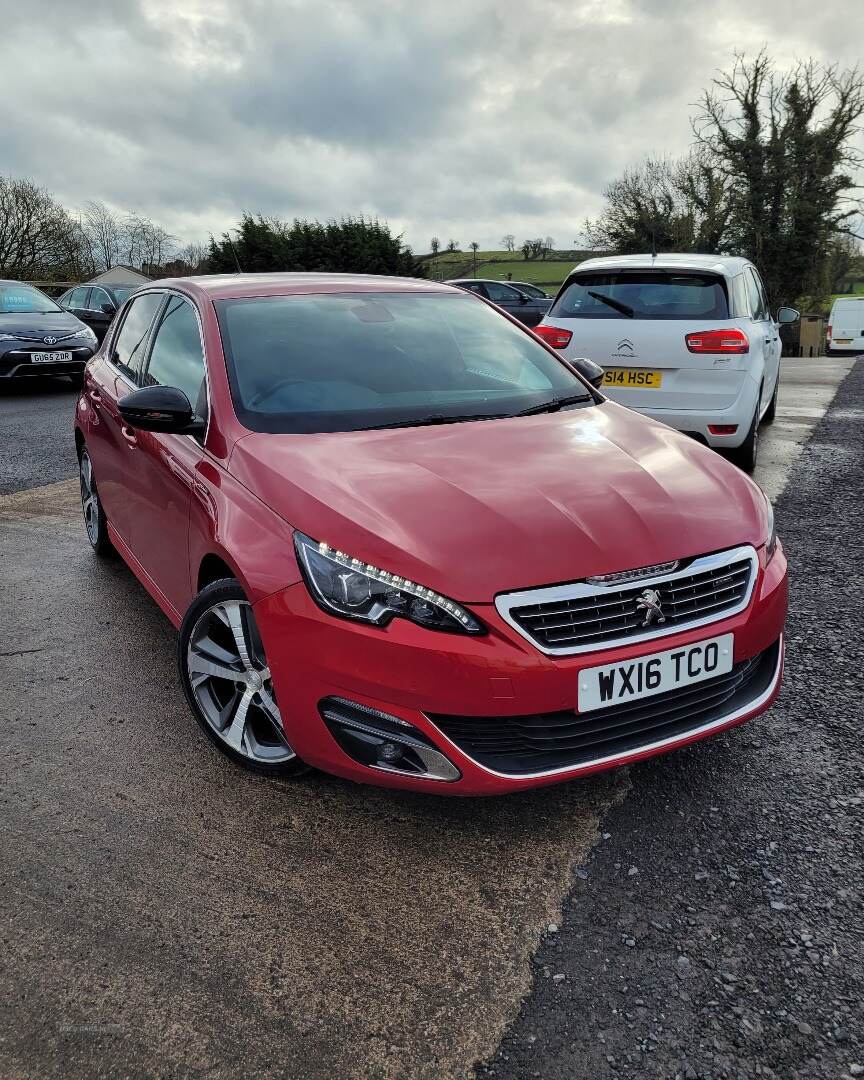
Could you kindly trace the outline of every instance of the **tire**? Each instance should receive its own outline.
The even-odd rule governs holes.
[[[93,470],[92,462],[85,443],[81,448],[79,455],[79,476],[81,492],[82,508],[88,540],[97,556],[104,558],[113,555],[114,549],[109,536],[106,516],[100,500]]]
[[[751,424],[747,435],[743,443],[738,447],[727,451],[728,458],[744,472],[750,474],[755,470],[757,461],[759,440],[759,404],[761,400],[761,391],[760,393]]]
[[[297,776],[308,771],[289,744],[283,729],[261,640],[250,603],[239,583],[230,577],[207,585],[193,600],[183,620],[178,641],[178,668],[187,701],[198,723],[212,744],[236,765],[261,775],[284,778]]]
[[[776,417],[776,412],[780,378],[780,373],[778,369],[778,372],[772,397],[768,407],[762,419],[762,423],[769,424],[773,423]]]

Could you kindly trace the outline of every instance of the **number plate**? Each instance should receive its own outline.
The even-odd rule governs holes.
[[[42,363],[71,362],[73,358],[71,351],[52,351],[50,352],[34,352],[30,354],[30,359],[32,363]]]
[[[603,385],[612,387],[656,389],[660,388],[662,384],[662,371],[631,368],[606,368],[604,372]]]
[[[728,634],[689,645],[637,657],[627,661],[585,669],[579,674],[578,708],[580,712],[606,708],[662,693],[728,673],[733,666],[734,634]]]

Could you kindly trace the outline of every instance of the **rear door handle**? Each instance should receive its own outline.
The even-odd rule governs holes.
[[[88,395],[92,402],[99,404],[102,400],[101,395],[97,389],[91,389],[88,391]]]
[[[126,424],[121,425],[121,432],[124,438],[131,447],[137,447],[137,436],[134,430]]]

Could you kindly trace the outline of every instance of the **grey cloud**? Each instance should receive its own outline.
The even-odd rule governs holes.
[[[411,0],[260,0],[239,5],[230,0],[93,0],[73,17],[66,3],[0,2],[0,91],[6,104],[0,129],[0,170],[34,178],[72,207],[93,198],[148,213],[185,240],[233,225],[242,209],[324,218],[362,211],[389,219],[420,250],[432,234],[494,246],[505,230],[521,236],[552,234],[563,244],[574,240],[585,217],[598,212],[605,183],[646,153],[681,153],[689,146],[692,103],[737,47],[755,52],[765,41],[784,63],[804,54],[854,64],[861,34],[850,33],[850,6],[843,0],[825,0],[815,22],[806,0],[727,0],[722,20],[708,17],[683,0],[441,0],[426,4]]]

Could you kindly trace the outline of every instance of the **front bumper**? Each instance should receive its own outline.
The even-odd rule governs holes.
[[[780,545],[767,568],[761,562],[748,608],[733,617],[650,641],[566,657],[547,657],[503,621],[492,604],[471,606],[490,630],[483,638],[432,632],[398,618],[384,629],[332,617],[316,607],[302,582],[263,599],[255,608],[289,740],[303,761],[322,770],[365,783],[454,795],[493,795],[552,783],[633,762],[692,742],[741,723],[767,709],[779,692],[783,662],[782,633],[787,607],[786,560]],[[729,710],[662,739],[649,738],[619,753],[574,765],[518,774],[489,767],[457,745],[431,717],[472,718],[475,726],[501,719],[575,712],[578,675],[582,668],[622,661],[659,650],[687,645],[728,632],[733,633],[735,665],[765,653],[774,667],[754,685],[752,697],[734,699]],[[341,748],[321,717],[321,705],[327,698],[349,701],[410,724],[443,753],[459,772],[459,779],[448,781],[423,779],[358,763]]]
[[[64,347],[29,346],[17,347],[0,355],[0,378],[13,378],[76,374],[82,372],[87,362],[93,355],[94,349],[86,346]],[[31,357],[33,352],[68,352],[72,354],[72,360],[60,361],[33,363]]]

